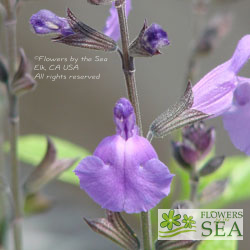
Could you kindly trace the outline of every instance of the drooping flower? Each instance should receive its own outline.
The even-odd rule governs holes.
[[[75,174],[80,178],[80,187],[87,192],[92,199],[104,208],[112,211],[119,212],[124,211],[128,213],[138,213],[143,211],[147,211],[155,206],[160,200],[168,195],[170,191],[170,186],[173,176],[168,169],[158,158],[157,154],[152,146],[147,139],[138,135],[138,129],[133,108],[130,102],[126,98],[121,98],[116,104],[114,110],[114,121],[116,125],[116,134],[103,139],[96,149],[93,155],[86,158],[81,161],[75,170]]]
[[[160,53],[159,49],[164,46],[166,46],[170,44],[167,33],[162,28],[160,25],[154,23],[152,24],[148,27],[146,21],[139,35],[132,43],[129,49],[130,53],[130,55],[135,57],[137,56],[144,57],[156,55]]]
[[[249,96],[248,88],[250,80],[238,76],[239,71],[250,58],[250,35],[246,35],[239,41],[235,51],[231,59],[218,66],[206,75],[193,87],[194,101],[192,108],[208,114],[212,117],[223,115],[224,125],[229,134],[234,145],[240,150],[250,155],[250,141],[249,137],[250,125],[250,112],[248,104]]]
[[[101,33],[82,22],[72,13],[70,9],[67,9],[67,18],[60,17],[48,10],[41,10],[30,18],[30,22],[35,32],[40,35],[49,34],[53,34],[58,36],[52,38],[52,41],[72,46],[91,49],[106,51],[114,51],[117,49],[117,45],[115,41],[109,37]]]
[[[110,10],[110,16],[107,18],[105,26],[103,30],[104,34],[110,37],[116,41],[118,41],[120,38],[120,29],[118,16],[117,11],[115,6],[115,2],[113,2],[111,7]],[[125,13],[126,11],[126,16],[127,18],[132,8],[131,0],[126,0],[125,5],[126,3]]]
[[[204,122],[198,122],[194,124],[186,127],[182,130],[182,142],[174,142],[173,145],[175,157],[180,164],[185,167],[192,166],[202,159],[207,156],[215,142],[215,132],[214,128],[206,128]]]
[[[32,15],[30,19],[30,24],[31,24],[33,28],[35,33],[40,34],[56,34],[66,36],[70,35],[74,33],[69,24],[67,18],[60,17],[58,16],[54,13],[49,10],[43,9]]]

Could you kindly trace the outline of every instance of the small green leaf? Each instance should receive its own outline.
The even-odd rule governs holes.
[[[238,242],[233,240],[218,240],[216,241],[207,240],[203,241],[199,244],[197,249],[200,250],[209,250],[213,249],[220,250],[236,250],[237,248]]]
[[[18,146],[18,156],[21,161],[30,165],[37,166],[43,157],[46,151],[47,142],[45,136],[41,135],[26,135],[19,137]],[[57,149],[59,159],[64,158],[77,158],[81,159],[91,154],[85,149],[72,143],[62,139],[55,137],[51,137]],[[64,172],[59,178],[61,180],[70,183],[78,185],[79,182],[78,179],[72,171],[75,166]],[[9,145],[5,143],[5,148],[8,153],[9,150]]]
[[[243,156],[235,156],[231,157],[228,157],[220,168],[214,173],[206,177],[200,178],[200,185],[199,190],[202,191],[206,187],[213,182],[225,179],[228,179],[228,184],[226,189],[220,197],[215,202],[210,204],[209,207],[214,207],[216,202],[216,208],[221,207],[233,202],[250,198],[250,181],[249,183],[250,175],[250,158]]]

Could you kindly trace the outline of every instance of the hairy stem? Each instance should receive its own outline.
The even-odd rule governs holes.
[[[125,0],[117,0],[115,3],[117,9],[119,20],[121,37],[122,45],[122,55],[120,50],[118,51],[121,56],[122,60],[123,69],[126,81],[126,85],[129,99],[133,106],[135,111],[137,123],[140,131],[140,135],[143,135],[139,103],[136,85],[135,75],[134,58],[129,56],[129,37],[127,20],[125,12]],[[141,224],[143,240],[143,250],[152,250],[152,232],[151,223],[150,212],[141,212]]]
[[[126,85],[129,99],[131,102],[134,108],[136,116],[137,122],[137,124],[140,130],[141,135],[142,133],[142,127],[139,103],[136,84],[135,75],[134,58],[129,56],[129,35],[128,30],[127,19],[125,13],[125,0],[117,0],[116,2],[116,6],[118,14],[119,19],[121,36],[122,46],[122,51],[123,69],[126,81]]]
[[[14,0],[4,0],[4,4],[6,9],[6,22],[5,22],[7,37],[8,54],[9,74],[8,90],[9,110],[9,122],[10,144],[11,172],[11,187],[13,195],[14,205],[14,217],[13,226],[14,242],[15,250],[22,250],[22,227],[21,223],[22,213],[22,205],[20,188],[19,179],[19,165],[17,155],[17,142],[19,133],[19,129],[18,98],[12,92],[11,87],[14,76],[16,71],[17,57],[16,31],[16,5]]]

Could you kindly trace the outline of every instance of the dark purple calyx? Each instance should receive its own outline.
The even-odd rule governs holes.
[[[173,147],[174,149],[175,157],[179,163],[183,166],[187,167],[188,166],[193,166],[199,161],[206,157],[207,155],[211,150],[214,144],[215,140],[215,132],[214,128],[206,128],[203,122],[199,122],[189,126],[185,127],[183,130],[182,138],[183,138],[182,142],[178,142],[174,143]]]
[[[187,141],[193,145],[196,149],[202,153],[210,150],[212,145],[214,144],[215,134],[214,128],[211,128],[207,129],[204,124],[203,122],[200,122],[196,123],[183,129],[183,140],[184,142]]]
[[[153,55],[161,53],[159,51],[159,49],[162,47],[166,46],[170,44],[167,33],[164,31],[160,25],[154,23],[151,25],[146,29],[144,34],[141,39],[141,43],[145,50],[146,50],[151,54]]]

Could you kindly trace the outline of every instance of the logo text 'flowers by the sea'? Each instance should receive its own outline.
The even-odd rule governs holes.
[[[158,209],[158,239],[161,240],[243,240],[243,209],[214,209],[216,210],[208,209]]]

